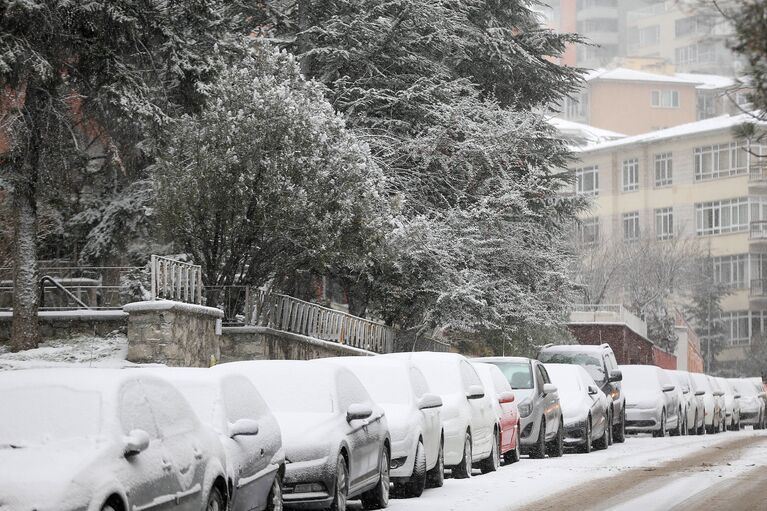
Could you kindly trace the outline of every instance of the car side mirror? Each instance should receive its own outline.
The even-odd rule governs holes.
[[[670,392],[674,390],[676,386],[672,385],[664,385],[662,388],[663,392]]]
[[[683,388],[682,390],[683,394],[688,394],[690,390],[689,388]]]
[[[440,396],[434,394],[430,394],[426,393],[418,401],[417,405],[420,410],[436,408],[440,407],[444,404]]]
[[[259,425],[257,421],[250,419],[243,418],[238,420],[234,423],[229,423],[229,433],[230,439],[240,435],[244,436],[250,436],[257,435],[259,431]]]
[[[146,431],[139,429],[133,429],[128,435],[124,437],[124,456],[129,457],[134,456],[142,452],[148,448],[150,443],[150,436]]]
[[[705,391],[703,390],[699,390],[694,393],[695,396],[701,396],[705,395]]]
[[[713,395],[717,397],[720,397],[724,395],[724,392],[720,391],[717,391],[713,392]]]
[[[590,395],[594,395],[598,394],[598,389],[593,385],[589,385],[588,388],[588,394]]]
[[[346,417],[347,423],[355,420],[360,420],[369,418],[372,415],[373,411],[371,406],[366,404],[353,404],[349,406],[347,412]]]
[[[622,371],[620,370],[611,370],[609,376],[608,381],[611,382],[618,382],[622,381]]]
[[[466,394],[467,399],[479,399],[484,397],[485,393],[483,387],[479,385],[471,385],[468,390]]]
[[[543,394],[546,395],[557,392],[557,387],[554,385],[550,383],[546,383],[543,387]]]
[[[741,398],[741,394],[735,394],[734,397],[734,399],[739,399]]]
[[[763,392],[760,392],[758,395],[759,398],[765,398],[766,395],[767,397],[767,393]]]
[[[513,392],[509,391],[505,391],[501,393],[500,393],[498,397],[498,400],[499,404],[507,404],[511,403],[515,401],[515,396]]]

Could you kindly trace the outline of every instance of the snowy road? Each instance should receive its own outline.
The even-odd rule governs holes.
[[[628,511],[677,510],[681,511],[713,509],[719,504],[732,511],[763,510],[767,499],[767,432],[750,430],[700,437],[680,437],[657,439],[649,437],[630,437],[626,443],[613,445],[606,451],[597,451],[590,454],[568,454],[558,459],[531,460],[524,457],[519,463],[502,467],[494,474],[478,475],[469,480],[446,480],[444,488],[427,490],[420,499],[392,500],[389,509],[393,511],[446,511],[455,510],[488,511],[523,509],[527,511],[607,510]]]

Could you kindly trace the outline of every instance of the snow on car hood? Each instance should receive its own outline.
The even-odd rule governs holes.
[[[591,407],[591,399],[579,392],[568,392],[564,393],[560,393],[560,403],[563,419],[566,422],[582,419],[586,417]]]
[[[399,441],[407,437],[413,431],[413,410],[411,405],[386,403],[380,405],[384,410],[388,423],[391,437],[393,442]]]
[[[624,388],[624,393],[627,406],[632,406],[646,409],[659,407],[665,402],[662,394],[660,391],[652,389],[631,389],[627,391]]]
[[[308,460],[317,459],[327,455],[330,450],[330,446],[337,440],[337,416],[332,413],[316,413],[280,412],[274,414],[280,426],[286,458],[293,462],[301,460]]]

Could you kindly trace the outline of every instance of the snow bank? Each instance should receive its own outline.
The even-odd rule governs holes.
[[[0,370],[52,367],[76,365],[85,365],[91,367],[115,368],[133,365],[126,361],[128,347],[126,335],[118,332],[113,332],[105,337],[87,336],[79,336],[67,339],[52,340],[41,343],[38,348],[14,353],[9,352],[7,347],[0,347]]]

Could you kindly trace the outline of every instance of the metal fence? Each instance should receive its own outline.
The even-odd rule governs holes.
[[[394,330],[381,323],[363,318],[284,295],[269,292],[265,290],[251,288],[247,294],[246,311],[246,324],[254,326],[265,326],[279,330],[304,335],[323,340],[334,342],[379,353],[388,353],[393,350]]]
[[[767,221],[763,220],[758,221],[752,221],[750,224],[750,239],[755,240],[767,239]]]
[[[152,255],[150,263],[151,273],[151,300],[166,299],[202,305],[203,288],[201,270],[200,266],[175,260],[167,257]]]

